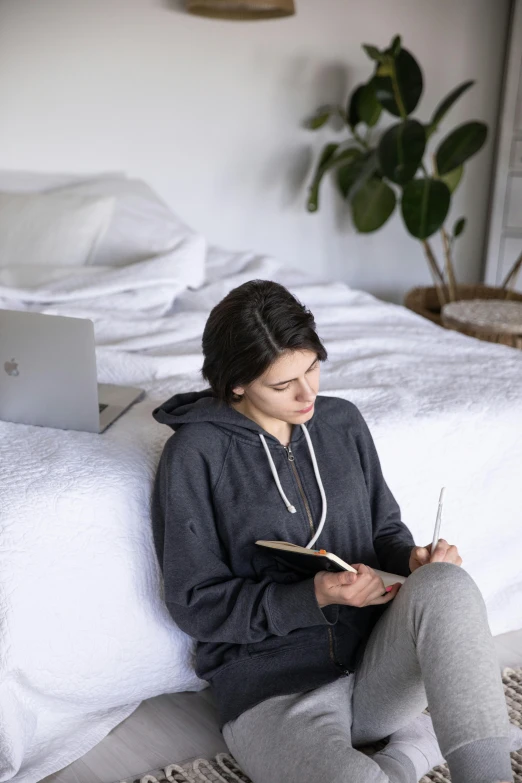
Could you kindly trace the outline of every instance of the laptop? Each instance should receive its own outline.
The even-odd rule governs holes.
[[[137,400],[145,393],[142,389],[97,383],[94,325],[90,319],[0,309],[0,420],[61,429],[102,433]]]

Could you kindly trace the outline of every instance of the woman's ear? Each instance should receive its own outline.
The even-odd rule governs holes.
[[[243,396],[243,395],[245,391],[244,387],[238,386],[232,388],[232,392],[238,396]]]

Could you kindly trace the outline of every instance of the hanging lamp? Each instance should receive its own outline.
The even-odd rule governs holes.
[[[267,19],[293,15],[295,11],[294,0],[187,0],[187,9],[190,13],[215,18],[242,20]]]

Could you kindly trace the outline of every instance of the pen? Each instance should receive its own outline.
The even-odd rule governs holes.
[[[439,539],[439,534],[440,530],[442,509],[444,495],[445,491],[445,487],[442,487],[440,494],[435,525],[432,544],[431,547],[431,555],[434,551]]]

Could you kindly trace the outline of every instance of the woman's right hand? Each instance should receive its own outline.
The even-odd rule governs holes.
[[[371,605],[385,604],[394,599],[402,583],[395,583],[389,592],[385,592],[386,589],[382,580],[371,567],[361,564],[352,564],[357,570],[357,574],[346,571],[339,572],[321,571],[315,574],[314,579],[317,602],[321,608],[333,604],[343,604],[360,608]]]

